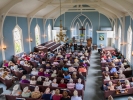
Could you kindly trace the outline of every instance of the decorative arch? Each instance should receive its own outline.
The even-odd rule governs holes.
[[[129,62],[131,62],[131,56],[132,44],[132,30],[130,25],[127,32],[127,40],[126,53],[126,57]]]
[[[72,32],[71,37],[75,37],[75,40],[76,38],[79,42],[81,37],[80,35],[80,33],[79,29],[82,25],[85,29],[86,27],[85,34],[84,32],[85,36],[81,38],[83,38],[85,39],[83,40],[85,40],[90,37],[92,37],[93,29],[92,23],[91,22],[89,18],[85,15],[81,13],[82,14],[79,14],[72,20],[70,28],[71,30],[72,28],[71,32],[71,34]],[[77,29],[78,28],[74,28],[77,26],[77,22],[78,23],[80,27]],[[79,34],[78,37],[74,35],[76,34],[74,33]],[[76,33],[77,32],[79,33]]]
[[[40,32],[40,28],[38,24],[37,24],[35,28],[35,38],[36,46],[37,46],[41,44]]]
[[[22,53],[24,50],[23,46],[23,42],[22,29],[17,25],[16,25],[13,30],[13,38],[14,42],[13,40],[14,44],[14,49],[15,55],[18,54]]]

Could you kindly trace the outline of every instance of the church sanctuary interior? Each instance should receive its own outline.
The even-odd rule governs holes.
[[[132,31],[133,25],[133,0],[0,0],[0,100],[133,100],[133,44],[132,40],[133,35]]]

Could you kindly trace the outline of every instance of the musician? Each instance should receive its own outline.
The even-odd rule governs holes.
[[[80,49],[82,52],[84,45],[83,47],[82,43],[80,43],[79,47],[79,51]]]
[[[77,43],[75,41],[74,46],[74,50],[77,50]]]

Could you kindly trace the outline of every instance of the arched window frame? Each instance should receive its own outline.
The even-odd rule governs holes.
[[[131,62],[131,58],[132,44],[132,30],[130,25],[127,32],[127,40],[126,53],[126,59],[130,62]]]
[[[39,25],[37,24],[35,28],[35,38],[36,46],[40,45],[41,43],[41,42],[40,29]],[[38,37],[38,42],[37,40]],[[38,33],[37,31],[38,29]]]
[[[119,26],[118,31],[118,49],[120,52],[121,44],[121,26]]]
[[[16,25],[13,30],[13,37],[14,51],[15,55],[19,54],[23,52],[24,52],[23,40],[22,29],[18,26],[20,25]],[[21,49],[18,53],[16,47],[15,46],[15,42],[17,42],[17,41],[21,42],[17,45],[20,46]],[[17,31],[17,29],[19,33],[17,33],[21,36],[20,37],[19,39],[14,39],[16,38],[14,37],[18,35],[15,35],[15,31]]]
[[[52,39],[51,33],[52,31],[51,25],[49,23],[48,28],[48,41],[51,41]]]

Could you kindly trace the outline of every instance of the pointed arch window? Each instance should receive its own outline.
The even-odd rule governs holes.
[[[22,53],[24,49],[23,48],[23,41],[22,30],[17,24],[13,30],[13,34],[14,44],[14,48],[15,54],[17,54]]]
[[[37,24],[35,28],[35,38],[36,46],[37,46],[41,44],[40,35],[40,28],[38,24]]]
[[[49,23],[48,28],[48,41],[52,40],[51,39],[51,25]]]
[[[85,26],[85,39],[87,39],[91,37],[92,39],[92,30],[89,26],[89,25],[88,21]]]
[[[76,40],[77,39],[79,38],[79,23],[77,22],[75,26],[75,32],[73,34],[73,38],[74,36]]]
[[[121,47],[120,43],[121,45],[121,26],[119,26],[118,33],[118,49],[119,51]]]
[[[127,49],[126,53],[126,57],[129,62],[131,61],[131,54],[132,42],[132,30],[130,25],[127,32],[127,42],[126,51]]]

